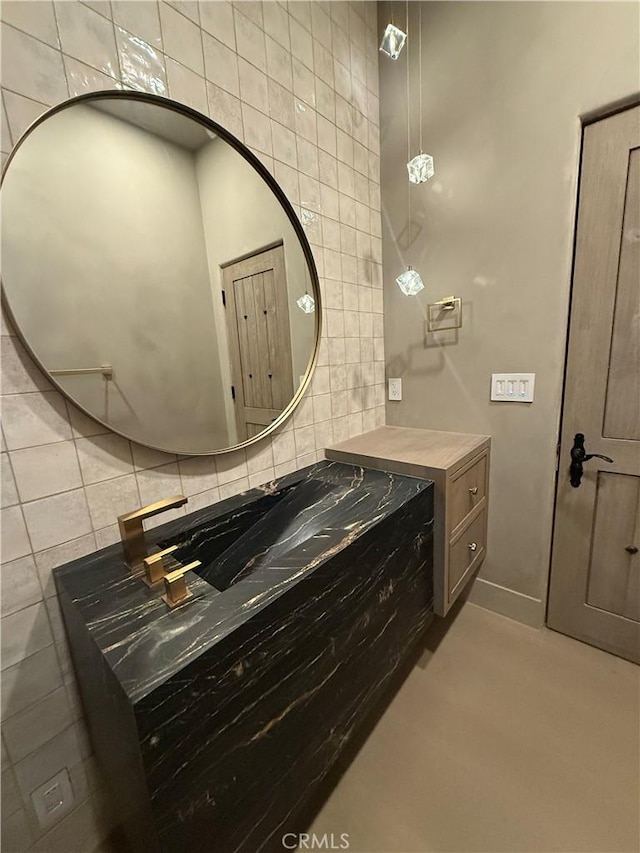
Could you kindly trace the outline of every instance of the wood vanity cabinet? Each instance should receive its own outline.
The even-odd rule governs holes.
[[[445,615],[480,566],[486,554],[489,470],[490,462],[490,437],[468,434],[385,426],[348,440],[325,450],[326,458],[433,480],[435,485],[434,548],[434,612],[441,616]]]

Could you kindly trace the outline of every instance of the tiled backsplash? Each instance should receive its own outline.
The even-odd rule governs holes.
[[[326,445],[384,423],[384,399],[376,4],[332,2],[158,2],[154,0],[31,2],[6,0],[2,4],[2,161],[27,127],[47,107],[86,91],[129,87],[165,95],[208,114],[248,144],[277,178],[300,216],[313,250],[323,290],[324,326],[319,361],[309,393],[279,434],[245,450],[215,457],[181,458],[146,449],[108,432],[70,405],[35,367],[6,322],[2,328],[2,850],[7,852],[93,850],[111,827],[82,718],[51,574],[52,568],[117,540],[116,515],[170,494],[185,493],[190,511],[315,461]],[[31,792],[66,766],[76,798],[74,810],[45,833],[38,827],[30,800]]]

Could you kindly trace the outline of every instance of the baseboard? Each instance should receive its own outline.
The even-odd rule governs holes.
[[[541,600],[521,593],[480,578],[475,579],[468,596],[468,601],[527,625],[537,628],[542,627],[545,623],[545,602]]]

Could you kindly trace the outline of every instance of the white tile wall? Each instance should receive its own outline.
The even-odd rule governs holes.
[[[0,9],[2,48],[2,162],[30,123],[49,106],[88,90],[129,87],[175,98],[209,114],[246,142],[276,177],[300,217],[310,241],[319,272],[324,303],[324,331],[318,366],[306,399],[279,433],[249,449],[217,457],[181,458],[140,447],[107,432],[68,403],[35,368],[7,322],[2,325],[2,689],[2,847],[9,852],[91,850],[107,833],[112,822],[105,811],[102,782],[90,755],[51,576],[52,568],[117,540],[116,515],[167,494],[184,492],[193,510],[316,461],[326,445],[384,423],[384,348],[383,344],[376,3],[333,2],[156,2],[152,0],[60,0],[4,0]],[[75,810],[44,834],[38,828],[30,801],[31,790],[66,766],[78,801]]]

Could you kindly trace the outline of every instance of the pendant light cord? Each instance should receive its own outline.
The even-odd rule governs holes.
[[[418,3],[419,9],[419,138],[420,154],[423,154],[423,120],[422,87],[422,3]]]
[[[408,161],[411,157],[410,116],[410,66],[409,57],[410,41],[408,37],[409,23],[409,0],[406,0],[406,27],[407,35],[406,52],[407,68],[406,77],[407,99],[407,131]]]
[[[406,48],[407,76],[406,82],[407,90],[407,152],[408,150],[407,162],[411,161],[411,144],[410,105],[410,56],[409,49],[410,45],[409,34],[409,0],[406,0],[406,31],[407,35]],[[411,225],[411,182],[407,180],[408,200],[408,237],[410,241]]]

